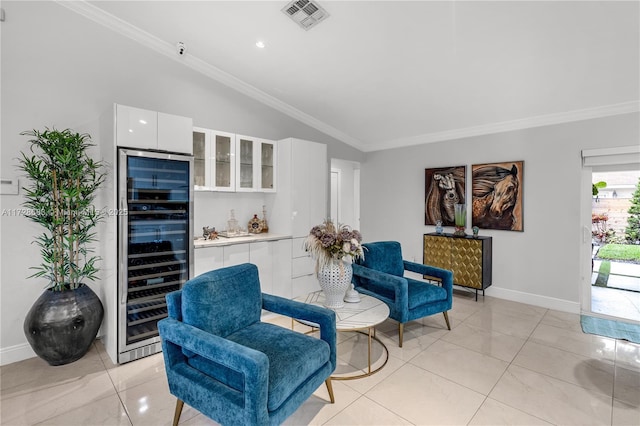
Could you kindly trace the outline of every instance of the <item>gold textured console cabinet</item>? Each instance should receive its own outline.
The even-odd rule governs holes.
[[[444,234],[430,233],[424,235],[423,264],[442,268],[452,271],[455,285],[476,289],[476,302],[478,295],[478,290],[481,290],[484,297],[484,289],[491,285],[492,277],[492,237],[482,236],[475,238],[471,236],[461,237],[456,237],[451,234]]]

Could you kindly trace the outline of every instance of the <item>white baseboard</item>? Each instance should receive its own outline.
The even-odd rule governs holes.
[[[37,356],[28,343],[24,343],[22,344],[16,345],[5,348],[0,348],[0,366],[2,366],[16,362],[35,357]]]
[[[580,303],[544,296],[491,286],[485,290],[486,295],[489,296],[527,304],[560,311],[579,314],[581,309]]]

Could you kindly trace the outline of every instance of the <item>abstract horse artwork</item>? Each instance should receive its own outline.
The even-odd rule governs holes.
[[[522,214],[522,195],[523,161],[515,162],[472,165],[472,218],[473,226],[488,229],[523,231]]]
[[[425,169],[425,225],[434,225],[440,220],[443,226],[454,226],[454,205],[460,203],[465,204],[465,188],[466,166],[457,167]]]

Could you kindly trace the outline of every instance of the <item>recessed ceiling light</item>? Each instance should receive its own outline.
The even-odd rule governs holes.
[[[256,44],[257,47],[262,49],[263,48],[265,47],[265,43],[262,41],[257,41]]]

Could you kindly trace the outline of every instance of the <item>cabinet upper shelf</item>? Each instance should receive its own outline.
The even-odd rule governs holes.
[[[277,147],[275,141],[245,136],[209,129],[194,127],[193,132],[194,174],[194,189],[198,191],[255,192],[276,192],[276,157]]]

